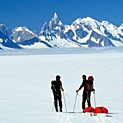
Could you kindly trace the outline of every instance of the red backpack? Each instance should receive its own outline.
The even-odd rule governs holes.
[[[88,78],[87,85],[87,89],[88,91],[92,91],[93,89],[93,83],[94,79],[93,76],[89,76]]]

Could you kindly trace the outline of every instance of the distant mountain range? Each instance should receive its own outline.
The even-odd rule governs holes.
[[[113,46],[111,47],[118,46],[123,46],[123,24],[119,27],[117,27],[109,22],[108,21],[104,21],[100,22],[96,20],[89,17],[83,18],[79,18],[74,21],[71,25],[66,25],[61,22],[58,17],[56,13],[54,13],[54,17],[52,18],[50,22],[45,22],[41,29],[41,32],[38,34],[36,34],[25,27],[17,27],[11,30],[11,29],[6,28],[4,24],[0,24],[0,49],[5,49],[14,48],[18,49],[25,48],[57,48],[80,47],[102,47],[107,46],[105,47]]]

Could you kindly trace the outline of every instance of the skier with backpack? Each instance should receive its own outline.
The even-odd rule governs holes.
[[[86,75],[83,75],[82,77],[83,81],[78,90],[76,90],[77,94],[82,88],[84,88],[83,93],[82,97],[83,95],[82,103],[82,108],[84,112],[85,106],[85,102],[87,101],[88,106],[91,106],[90,98],[91,96],[91,92],[96,90],[93,88],[93,83],[94,79],[93,76],[89,76],[87,81],[86,79]]]
[[[51,87],[54,97],[54,105],[57,113],[58,111],[58,101],[59,103],[59,108],[61,113],[62,111],[62,99],[61,90],[64,91],[63,86],[62,88],[62,83],[60,79],[61,78],[58,74],[56,77],[56,80],[52,81],[51,83]]]

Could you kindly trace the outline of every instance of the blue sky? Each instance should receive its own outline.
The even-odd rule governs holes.
[[[39,32],[42,26],[45,21],[49,21],[53,16],[55,11],[57,13],[61,21],[65,24],[71,24],[75,19],[89,16],[99,21],[105,20],[109,21],[117,26],[120,26],[123,22],[123,0],[0,0],[0,24],[4,24],[8,27],[13,28],[17,26],[26,26],[33,31],[35,30],[38,32]]]

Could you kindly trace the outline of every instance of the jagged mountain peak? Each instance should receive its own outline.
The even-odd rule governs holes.
[[[106,30],[106,35],[108,31],[108,34],[110,38],[112,34],[113,37],[115,37],[119,38],[118,34],[119,32],[118,27],[107,21],[102,21],[103,28],[104,26]],[[110,34],[109,35],[109,33],[110,33]]]
[[[5,24],[0,24],[0,27],[4,27],[3,26],[5,27]]]
[[[61,21],[59,19],[56,13],[54,13],[54,15],[50,22],[49,23],[45,22],[41,29],[41,33],[46,32],[47,32],[50,31],[48,32],[52,31],[57,28],[57,29],[63,27],[63,25]]]
[[[87,28],[90,30],[93,28],[97,28],[102,25],[101,24],[99,21],[98,21],[90,17],[85,17],[87,18],[80,18],[76,19],[73,23],[73,25],[77,25],[75,24],[80,25],[86,26],[84,27]]]
[[[84,25],[89,25],[93,28],[97,28],[102,25],[101,24],[99,21],[98,21],[90,17],[87,17],[82,19],[82,23],[86,24]]]
[[[33,35],[36,35],[34,33],[25,26],[20,26],[15,28],[11,31],[14,33],[21,32],[27,32]]]
[[[123,27],[123,23],[122,22],[121,27]]]
[[[55,24],[62,25],[62,22],[60,21],[58,16],[56,12],[54,14],[54,18],[53,16],[52,21],[54,21]]]
[[[14,40],[14,42],[20,42],[31,39],[37,36],[36,35],[36,34],[29,30],[27,27],[23,26],[21,26],[14,28],[12,31],[12,36]]]
[[[90,17],[86,17],[81,20],[86,21],[90,21],[88,22],[94,21],[98,21]]]
[[[40,34],[41,33],[44,31],[48,31],[48,24],[49,23],[45,22],[42,27],[41,30]]]
[[[58,18],[56,11],[54,14],[54,18]]]
[[[63,25],[61,21],[59,19],[57,14],[55,13],[54,12],[54,16],[49,23],[49,29],[51,29],[57,26],[59,26]]]
[[[6,29],[5,26],[5,24],[0,24],[0,31],[4,33]]]
[[[123,24],[120,24],[122,25],[118,28],[123,34]]]
[[[74,21],[74,23],[78,23],[77,24],[81,23],[85,23],[98,22],[98,21],[90,17],[85,17],[87,18],[79,18]]]
[[[15,31],[26,31],[30,30],[26,27],[24,26],[20,26],[13,29]]]
[[[57,24],[59,21],[59,19],[56,13],[54,13],[54,16],[50,22],[51,23]]]
[[[104,21],[106,20],[102,21],[102,25],[106,26],[113,25],[113,24],[108,21]]]
[[[11,29],[7,28],[6,28],[5,24],[0,24],[0,31],[5,35],[9,36],[11,33]]]
[[[74,25],[75,29],[80,29],[86,31],[88,33],[92,30],[94,30],[102,35],[103,30],[104,30],[100,22],[90,17],[85,17],[87,18],[79,18],[75,20],[72,24],[73,27]]]
[[[117,29],[119,27],[117,27],[113,24],[108,21],[102,21],[102,23],[101,23],[103,26],[112,28]]]
[[[123,24],[121,24],[119,28],[122,29],[123,29]]]

